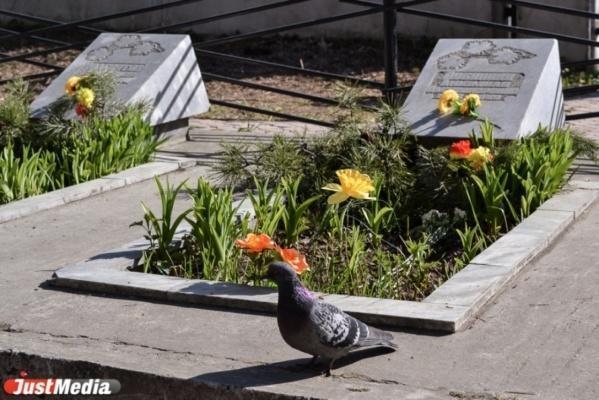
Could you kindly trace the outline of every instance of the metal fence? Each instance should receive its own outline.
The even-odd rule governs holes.
[[[411,87],[398,85],[397,77],[398,67],[398,55],[397,37],[398,33],[397,14],[401,13],[440,20],[491,28],[498,31],[505,31],[511,37],[521,34],[526,36],[555,38],[561,41],[596,48],[599,43],[587,38],[572,36],[556,32],[517,26],[516,17],[519,9],[526,8],[579,17],[587,22],[599,19],[599,14],[587,11],[523,0],[486,0],[503,4],[503,22],[489,21],[422,9],[417,6],[427,3],[443,2],[448,0],[383,0],[382,4],[364,0],[338,0],[361,8],[356,11],[326,16],[251,32],[230,35],[225,37],[195,42],[194,49],[198,55],[206,55],[220,59],[270,67],[289,72],[348,82],[380,90],[383,97],[389,102]],[[385,74],[384,83],[328,72],[240,56],[216,50],[220,45],[265,36],[285,33],[304,28],[358,18],[374,14],[381,14],[383,25],[384,57],[381,61]],[[204,0],[179,0],[164,4],[134,9],[68,22],[63,22],[8,10],[0,9],[0,14],[20,20],[40,24],[38,28],[22,31],[0,28],[0,41],[22,39],[51,46],[42,50],[32,51],[14,55],[0,54],[0,63],[17,62],[29,63],[48,70],[43,72],[21,77],[26,80],[44,79],[58,74],[65,68],[46,62],[38,61],[33,58],[73,49],[84,49],[92,40],[69,42],[46,37],[48,33],[72,29],[85,33],[96,35],[105,31],[91,26],[97,23],[135,15],[149,13],[193,3],[200,3]],[[138,33],[170,33],[193,26],[295,5],[310,0],[283,0],[264,5],[245,8],[229,12],[136,31]],[[205,78],[308,100],[318,103],[335,105],[339,103],[334,99],[256,83],[207,71],[202,71]],[[327,126],[332,125],[325,121],[214,99],[210,99],[213,104],[264,114],[271,116]],[[579,87],[567,88],[563,92],[566,97],[597,91],[599,85],[587,85]],[[599,64],[599,59],[586,59],[562,64],[563,68],[580,69]],[[596,112],[568,115],[567,120],[599,117],[599,108]],[[0,85],[5,84],[16,77],[0,80]]]

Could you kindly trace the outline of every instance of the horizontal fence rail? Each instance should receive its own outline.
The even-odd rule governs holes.
[[[407,92],[412,86],[398,86],[397,75],[398,70],[397,35],[401,33],[401,27],[397,23],[397,14],[413,15],[433,19],[489,28],[512,35],[519,34],[535,37],[549,37],[565,42],[593,48],[599,47],[599,43],[589,38],[572,36],[563,33],[517,26],[515,17],[519,8],[525,8],[564,15],[574,16],[589,21],[599,20],[599,13],[556,5],[550,5],[528,0],[489,0],[490,3],[502,3],[505,9],[504,22],[490,21],[418,8],[423,5],[442,2],[447,0],[383,0],[379,3],[367,0],[337,0],[359,8],[353,11],[280,25],[275,25],[262,29],[194,42],[193,46],[198,56],[205,56],[228,61],[268,67],[281,71],[339,81],[379,90],[382,97],[388,101]],[[384,83],[346,75],[231,54],[217,48],[222,45],[265,36],[291,32],[305,28],[355,19],[380,13],[383,30],[384,58],[380,61],[385,73]],[[201,10],[203,0],[179,0],[161,4],[133,9],[67,22],[1,9],[0,15],[38,24],[43,26],[21,31],[0,27],[0,39],[4,42],[10,40],[31,42],[50,47],[12,55],[0,53],[0,64],[11,62],[21,62],[47,69],[46,71],[19,77],[25,80],[47,79],[60,73],[65,68],[38,58],[72,49],[80,50],[88,46],[92,39],[71,42],[46,36],[69,29],[93,37],[107,31],[91,25],[131,16],[150,13],[195,4]],[[182,29],[303,4],[312,0],[280,0],[264,5],[248,7],[223,13],[138,30],[134,33],[176,32]],[[206,70],[201,72],[207,80],[220,81],[239,86],[307,100],[314,103],[336,106],[341,106],[337,100],[307,93],[256,83]],[[324,126],[331,126],[331,122],[211,98],[212,103],[221,106]],[[599,58],[591,58],[583,60],[561,63],[564,69],[582,69],[599,64]],[[569,97],[597,91],[599,85],[590,84],[564,89],[564,96]],[[599,111],[566,116],[568,120],[599,117]],[[2,77],[0,86],[18,77]],[[363,106],[367,111],[373,107]]]

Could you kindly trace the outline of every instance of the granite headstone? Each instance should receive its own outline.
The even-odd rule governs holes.
[[[441,39],[437,44],[404,104],[404,118],[411,124],[414,135],[430,138],[466,138],[473,129],[477,132],[482,119],[487,118],[495,125],[495,138],[500,139],[517,139],[531,134],[541,125],[552,129],[562,126],[565,118],[562,92],[558,43],[552,39]],[[479,110],[480,120],[451,114],[441,116],[437,109],[438,98],[445,89],[454,89],[462,96],[472,93],[478,94],[483,102]]]
[[[151,106],[146,117],[152,126],[177,125],[177,121],[185,121],[188,117],[205,112],[209,109],[209,102],[192,44],[188,35],[165,34],[131,34],[103,33],[88,47],[35,99],[31,106],[31,112],[34,117],[43,116],[49,106],[64,94],[64,86],[68,78],[75,75],[81,76],[91,71],[113,71],[118,83],[116,93],[117,100],[127,103],[145,102]]]

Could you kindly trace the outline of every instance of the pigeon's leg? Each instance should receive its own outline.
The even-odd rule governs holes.
[[[336,360],[336,358],[332,358],[330,362],[327,370],[325,375],[326,377],[330,377],[331,375],[331,371],[333,368],[334,363]]]

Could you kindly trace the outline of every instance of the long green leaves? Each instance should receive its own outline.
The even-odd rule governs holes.
[[[9,143],[0,153],[0,204],[40,194],[53,189],[58,185],[54,178],[56,169],[56,158],[54,154],[40,150],[35,152],[28,146],[23,147],[20,157],[15,155],[15,149],[13,145]]]
[[[109,119],[94,117],[87,121],[64,124],[61,132],[54,132],[55,137],[47,139],[36,149],[30,144],[21,144],[23,137],[18,142],[9,137],[0,154],[0,204],[44,193],[48,191],[98,178],[113,173],[147,162],[160,143],[156,141],[152,127],[143,119],[143,115],[138,108],[131,108]]]
[[[75,132],[71,134],[61,152],[61,165],[67,184],[76,184],[135,166],[146,162],[159,144],[155,139],[153,130],[149,124],[145,122],[141,113],[135,109],[130,109],[110,119],[95,117],[88,121],[77,126]]]
[[[300,177],[291,182],[284,180],[282,182],[285,194],[285,206],[283,216],[283,221],[286,240],[291,244],[295,243],[298,241],[300,234],[309,229],[305,215],[308,209],[313,203],[321,198],[321,195],[315,195],[300,203],[298,202],[299,194],[298,192],[301,181]]]
[[[174,208],[177,197],[185,183],[184,181],[175,187],[171,185],[167,182],[165,188],[156,176],[155,180],[158,188],[161,204],[161,216],[157,215],[142,202],[142,207],[144,214],[143,221],[131,225],[141,225],[145,227],[147,233],[146,237],[151,243],[150,249],[146,254],[144,262],[144,268],[146,272],[154,267],[163,274],[168,274],[171,268],[176,267],[181,260],[178,256],[173,257],[178,246],[174,241],[175,236],[181,223],[193,209],[187,209],[178,215],[174,216]]]
[[[214,190],[206,180],[200,178],[193,196],[194,202],[193,217],[186,220],[191,224],[196,253],[201,259],[202,276],[209,279],[237,281],[237,271],[236,258],[232,256],[239,251],[234,246],[235,240],[243,236],[247,228],[247,219],[243,218],[239,222],[236,217],[238,209],[233,207],[233,192],[228,189]]]

